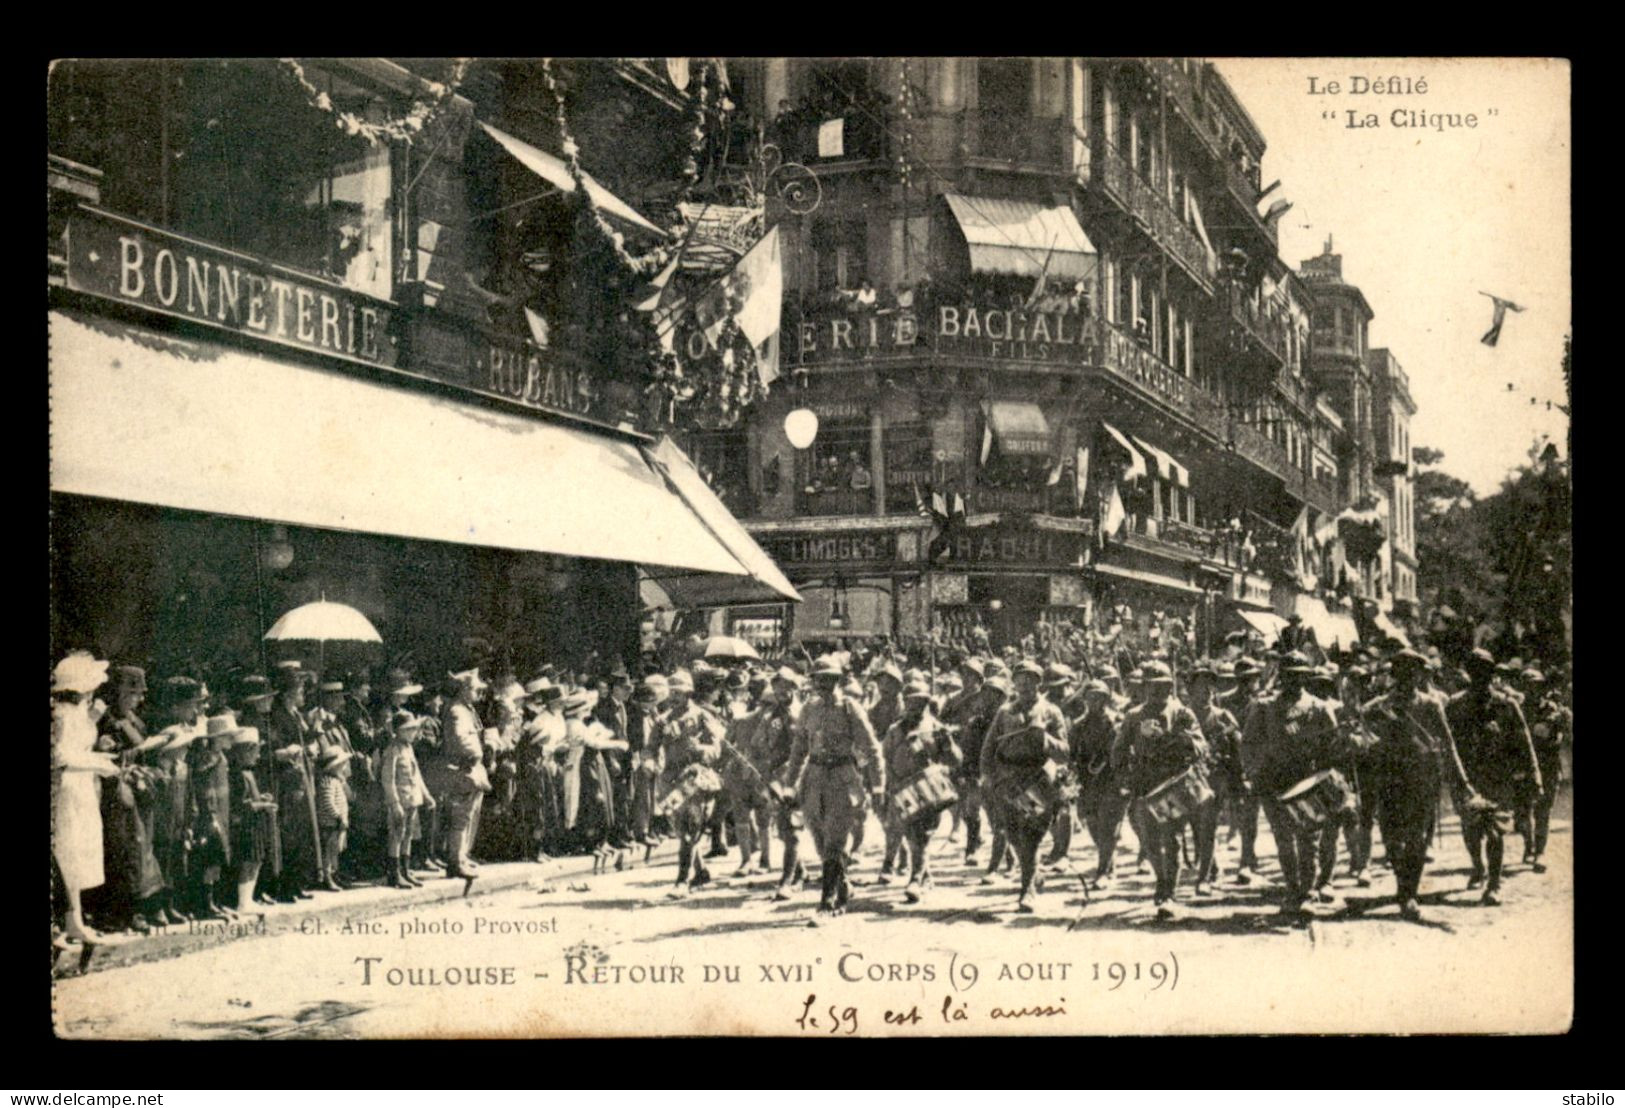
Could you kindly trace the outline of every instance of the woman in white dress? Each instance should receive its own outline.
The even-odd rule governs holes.
[[[89,943],[101,938],[85,926],[81,906],[81,893],[104,883],[102,827],[97,777],[117,777],[119,767],[109,755],[95,751],[96,722],[105,707],[90,697],[107,679],[108,663],[78,651],[64,659],[55,668],[53,683],[52,746],[53,784],[53,854],[64,884],[67,901],[65,932],[69,939]]]

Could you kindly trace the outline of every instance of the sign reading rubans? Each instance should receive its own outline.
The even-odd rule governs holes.
[[[205,244],[95,210],[81,209],[68,220],[66,285],[73,290],[137,306],[163,314],[313,352],[386,367],[396,366],[397,352],[391,329],[391,304],[288,270],[271,263]]]
[[[897,533],[890,531],[866,531],[862,532],[803,533],[791,535],[756,535],[757,541],[776,562],[786,565],[813,563],[890,563],[897,555]]]

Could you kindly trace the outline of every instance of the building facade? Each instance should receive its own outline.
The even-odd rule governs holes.
[[[1175,621],[1205,646],[1233,627],[1273,628],[1294,614],[1321,621],[1323,638],[1351,639],[1351,599],[1377,593],[1364,565],[1348,584],[1338,517],[1376,489],[1362,301],[1310,266],[1296,273],[1277,253],[1277,224],[1286,207],[1260,179],[1265,139],[1215,67],[1194,59],[769,59],[734,66],[781,175],[801,185],[796,204],[767,203],[786,246],[782,379],[744,425],[717,436],[710,449],[735,486],[746,522],[807,598],[794,617],[793,638],[820,639],[879,634],[964,636],[980,626],[1001,646],[1042,620],[1120,627],[1152,640]],[[785,417],[811,411],[818,431],[803,449],[789,441]],[[1358,330],[1345,347],[1316,342],[1321,320]]]
[[[584,215],[535,63],[396,63],[383,59],[265,61],[61,62],[51,71],[48,182],[54,643],[176,672],[265,666],[264,632],[283,610],[320,598],[352,604],[373,620],[391,652],[427,675],[479,660],[521,668],[637,656],[641,587],[708,600],[794,599],[794,593],[672,442],[640,419],[637,368],[617,363],[613,307],[581,295],[583,265],[607,243],[579,234]],[[578,107],[581,143],[641,170],[587,185],[600,218],[636,250],[666,234],[621,198],[678,176],[680,95],[652,95],[619,66],[582,64],[556,76]],[[615,124],[643,138],[614,145]]]

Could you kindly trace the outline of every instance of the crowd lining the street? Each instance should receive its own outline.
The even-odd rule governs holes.
[[[1019,646],[993,651],[982,635],[954,647],[883,640],[814,657],[804,650],[777,660],[643,657],[635,675],[621,663],[578,674],[547,666],[528,680],[473,668],[430,681],[402,671],[322,675],[289,661],[268,674],[232,673],[217,689],[186,673],[152,680],[144,669],[71,653],[53,676],[53,833],[59,946],[255,912],[256,903],[295,903],[361,883],[410,888],[439,877],[474,881],[484,863],[592,855],[596,868],[624,867],[631,850],[678,839],[676,898],[710,881],[708,861],[739,849],[738,875],[778,872],[777,900],[792,899],[816,869],[822,913],[843,912],[870,811],[885,831],[880,882],[901,882],[910,903],[929,894],[931,841],[949,821],[969,867],[986,859],[986,882],[1017,866],[1019,911],[1031,911],[1042,867],[1070,870],[1075,829],[1087,829],[1096,854],[1084,891],[1113,881],[1116,846],[1126,821],[1155,874],[1155,915],[1172,916],[1185,871],[1202,899],[1221,876],[1215,850],[1221,818],[1240,841],[1234,883],[1263,885],[1256,845],[1260,809],[1269,819],[1279,859],[1281,911],[1300,920],[1328,901],[1340,847],[1357,886],[1371,885],[1373,829],[1380,831],[1402,916],[1419,919],[1418,889],[1446,790],[1454,800],[1484,903],[1499,903],[1505,834],[1521,833],[1524,864],[1541,874],[1550,816],[1573,731],[1567,668],[1495,660],[1486,650],[1387,643],[1328,655],[1296,621],[1275,642],[1236,633],[1214,657],[1196,657],[1183,627],[1138,650],[1077,627],[1040,627]]]

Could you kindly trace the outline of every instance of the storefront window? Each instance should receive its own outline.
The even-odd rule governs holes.
[[[801,453],[804,469],[801,482],[800,510],[806,515],[872,514],[874,505],[874,479],[871,463],[869,419],[849,419],[822,420],[813,446]]]
[[[339,130],[334,116],[311,104],[290,71],[272,60],[151,62],[68,61],[53,68],[50,81],[50,128],[52,151],[103,171],[102,205],[109,210],[336,280],[364,292],[388,299],[392,289],[393,243],[391,148]],[[384,100],[333,72],[306,65],[306,77],[329,99],[333,110],[377,122],[390,112]]]
[[[928,497],[934,481],[931,426],[926,423],[904,423],[887,426],[884,432],[884,446],[886,489],[886,507],[888,512],[907,513],[916,510],[916,496]]]

